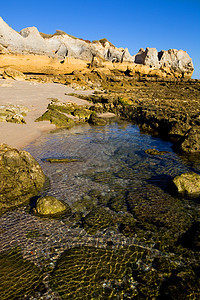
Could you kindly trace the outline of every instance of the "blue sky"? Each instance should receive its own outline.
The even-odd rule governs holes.
[[[132,55],[136,54],[140,48],[152,47],[158,50],[167,50],[171,48],[186,50],[192,58],[195,70],[192,78],[200,78],[200,0],[147,0],[136,1],[118,0],[114,1],[104,0],[99,1],[83,0],[69,1],[65,0],[53,1],[40,0],[28,1],[20,1],[8,0],[2,2],[0,8],[0,16],[14,29],[18,31],[25,27],[36,26],[39,31],[46,33],[53,33],[58,29],[62,30],[69,34],[85,39],[92,40],[100,39],[105,37],[117,47],[127,47]]]

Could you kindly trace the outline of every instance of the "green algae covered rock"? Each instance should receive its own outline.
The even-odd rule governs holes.
[[[119,98],[119,103],[123,104],[124,105],[132,105],[133,103],[134,102],[130,99],[126,97],[123,97]]]
[[[71,158],[47,158],[45,161],[52,163],[66,163],[77,162],[81,161],[79,159]]]
[[[45,176],[40,166],[36,160],[29,153],[25,151],[19,151],[5,144],[1,144],[0,147],[0,213],[2,213],[8,209],[9,209],[26,202],[32,197],[36,196],[42,188],[45,182]]]
[[[77,104],[69,102],[70,103],[65,103],[61,102],[57,99],[52,99],[51,103],[48,105],[48,109],[56,110],[60,112],[70,114],[78,107],[80,107]]]
[[[76,122],[85,121],[83,122],[88,121],[92,112],[88,109],[88,106],[86,106],[78,105],[74,103],[65,103],[61,102],[57,99],[52,99],[51,103],[48,105],[47,110],[43,115],[35,120],[36,122],[40,121],[47,120],[56,125],[56,127],[61,128],[63,127],[68,128],[72,127]]]
[[[33,296],[36,291],[40,291],[44,287],[42,283],[43,276],[41,270],[29,261],[24,260],[19,250],[18,249],[14,249],[4,252],[0,253],[0,276],[1,280],[0,285],[0,290],[1,300],[24,299],[28,299],[24,296]]]
[[[51,215],[63,213],[63,212],[70,213],[71,211],[70,207],[54,197],[50,196],[46,196],[38,199],[36,203],[36,210],[38,214],[43,215]]]
[[[35,120],[36,122],[43,121],[50,121],[51,123],[56,125],[56,127],[61,128],[69,128],[73,126],[74,125],[74,121],[63,113],[58,111],[55,109],[49,108],[43,115]]]
[[[154,149],[148,149],[144,151],[146,154],[153,155],[163,155],[170,152],[166,151],[161,151]]]
[[[89,119],[92,112],[92,111],[86,108],[82,107],[79,107],[75,109],[73,113],[73,115],[79,118],[79,120],[87,120]]]
[[[180,175],[175,177],[172,182],[173,182],[173,184],[178,193],[185,194],[187,194],[191,196],[196,196],[200,195],[200,175],[193,172],[187,172],[189,173],[184,173]]]

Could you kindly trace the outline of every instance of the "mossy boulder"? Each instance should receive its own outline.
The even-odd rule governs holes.
[[[193,172],[187,172],[189,173],[184,173],[175,177],[172,182],[173,186],[176,190],[178,193],[185,194],[192,196],[196,196],[200,195],[200,175]]]
[[[36,210],[38,214],[47,216],[48,215],[53,215],[63,213],[70,213],[71,211],[69,205],[65,204],[61,201],[54,197],[50,196],[46,196],[38,199],[36,203]]]
[[[48,109],[56,110],[63,113],[71,114],[78,106],[79,105],[69,102],[70,103],[65,103],[61,102],[57,99],[52,99],[51,103],[48,105]]]
[[[92,112],[90,112],[92,111],[86,108],[80,107],[78,108],[76,108],[73,113],[73,115],[79,118],[79,120],[87,120],[89,119]]]
[[[74,120],[70,118],[63,113],[58,111],[55,109],[49,108],[43,115],[35,120],[37,122],[46,120],[51,122],[51,123],[56,125],[56,127],[61,128],[69,128],[73,126],[74,124]]]
[[[1,144],[0,147],[0,213],[1,213],[11,208],[26,202],[32,197],[36,196],[42,188],[45,182],[45,176],[40,166],[36,160],[31,156],[31,154],[25,151],[19,151],[5,144]]]

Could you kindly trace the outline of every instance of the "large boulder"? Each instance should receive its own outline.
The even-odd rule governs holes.
[[[193,172],[187,172],[189,173],[184,173],[180,175],[175,177],[172,182],[174,187],[177,191],[178,193],[185,194],[192,196],[196,196],[200,195],[200,175]]]
[[[138,64],[148,65],[149,66],[159,68],[159,62],[158,53],[157,49],[153,48],[151,48],[147,47],[145,51],[142,47],[139,51],[135,56],[134,58],[134,62]]]
[[[145,53],[144,65],[150,65],[148,66],[159,68],[158,52],[157,49],[153,48],[151,48],[147,47]]]
[[[25,151],[19,151],[16,149],[12,148],[5,144],[1,144],[0,147],[0,214],[8,209],[9,209],[26,202],[32,197],[37,195],[42,188],[45,182],[45,176],[40,166],[36,160],[29,153]]]
[[[170,50],[159,52],[159,57],[160,65],[164,67],[168,67],[173,71],[182,74],[183,77],[185,78],[189,78],[191,77],[194,70],[192,60],[186,51],[173,49],[168,49]]]
[[[65,212],[68,213],[72,212],[71,211],[70,207],[62,202],[56,198],[51,196],[46,196],[38,199],[36,203],[36,210],[38,214],[43,215],[53,215]]]
[[[170,49],[166,51],[163,50],[159,52],[154,48],[149,48],[147,47],[145,51],[142,47],[139,51],[134,57],[134,62],[137,64],[147,65],[154,68],[159,69],[159,68],[164,72],[162,73],[166,72],[170,73],[174,76],[179,77],[189,78],[191,77],[194,70],[192,60],[186,51],[173,49]]]

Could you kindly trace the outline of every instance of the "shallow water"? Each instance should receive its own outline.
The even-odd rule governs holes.
[[[200,174],[200,160],[180,157],[172,151],[170,142],[145,134],[141,134],[138,127],[126,122],[120,122],[98,127],[86,124],[69,129],[58,130],[42,136],[26,148],[38,161],[49,180],[43,194],[54,196],[70,205],[73,212],[71,220],[64,216],[57,219],[41,218],[30,213],[28,206],[8,212],[1,217],[2,230],[1,237],[2,250],[7,251],[15,246],[20,247],[21,254],[15,251],[6,256],[0,256],[6,274],[13,267],[16,271],[10,282],[18,280],[18,293],[9,287],[9,279],[4,282],[3,299],[19,299],[34,299],[68,299],[134,299],[178,299],[198,299],[199,294],[196,269],[199,261],[199,253],[194,247],[198,242],[198,229],[199,207],[198,200],[174,196],[170,191],[168,183],[172,177],[187,171],[194,171]],[[49,163],[46,158],[75,158],[79,161],[68,163]],[[41,274],[39,278],[25,269],[31,269],[31,265],[27,265],[26,260],[34,263],[40,270]],[[34,283],[25,292],[33,297],[25,297],[22,286],[27,284],[23,276],[26,271],[28,280]],[[161,151],[166,151],[165,155],[150,155],[143,152],[151,147]],[[183,243],[181,239],[192,227],[192,241],[189,237],[190,246],[188,248],[188,237]],[[7,289],[11,296],[6,298]],[[182,277],[175,276],[180,273]],[[193,294],[193,298],[187,296]],[[21,265],[17,266],[19,260]]]
[[[148,183],[152,183],[165,189],[169,179],[184,172],[191,171],[200,172],[200,161],[194,160],[182,159],[172,151],[170,142],[145,134],[141,134],[138,127],[129,123],[122,122],[98,127],[92,127],[88,125],[78,126],[71,129],[64,130],[60,130],[44,135],[25,149],[31,153],[39,162],[45,173],[50,178],[50,186],[47,194],[54,196],[71,204],[80,198],[82,194],[86,193],[91,189],[97,188],[104,192],[114,191],[116,187],[120,187],[135,190]],[[49,157],[58,158],[75,158],[80,159],[80,162],[52,164],[44,160]],[[149,155],[143,152],[150,148],[154,148],[160,151],[165,151],[170,152],[163,155]]]

